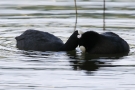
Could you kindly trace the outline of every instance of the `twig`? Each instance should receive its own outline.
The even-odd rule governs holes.
[[[105,19],[105,11],[106,9],[105,4],[106,6],[105,0],[104,0],[103,11],[103,29],[104,31],[106,26]]]
[[[77,7],[76,0],[74,0],[75,4],[75,8],[76,14],[75,24],[74,31],[76,30],[77,24],[77,13],[78,15],[77,11]]]

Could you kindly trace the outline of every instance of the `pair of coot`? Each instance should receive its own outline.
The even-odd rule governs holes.
[[[72,35],[69,38],[65,44],[63,42],[61,39],[47,32],[40,31],[36,30],[28,29],[30,30],[27,30],[19,36],[18,36],[15,38],[17,42],[16,46],[18,49],[25,50],[43,51],[68,51],[75,50],[75,49],[79,44],[79,46],[82,51],[83,52],[87,52],[93,54],[112,54],[121,53],[125,53],[129,52],[129,46],[127,42],[118,35],[112,32],[107,32],[100,34],[94,31],[88,31],[84,33],[82,33],[79,31],[74,31]]]

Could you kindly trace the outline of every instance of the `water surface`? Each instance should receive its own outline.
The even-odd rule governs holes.
[[[75,19],[75,15],[74,4],[73,0],[56,0],[56,2],[49,0],[25,0],[21,1],[15,0],[1,0],[0,3],[0,89],[3,90],[64,90],[74,90],[78,89],[85,90],[91,89],[92,90],[134,90],[135,86],[135,82],[134,78],[135,74],[135,40],[134,42],[135,36],[135,4],[134,6],[135,0],[106,0],[106,31],[111,31],[116,33],[126,40],[130,46],[130,54],[120,57],[99,57],[95,56],[83,55],[78,48],[74,51],[68,52],[31,52],[18,50],[15,46],[16,42],[14,38],[19,35],[27,29],[35,29],[48,32],[53,34],[61,38],[65,42],[72,33],[74,29]],[[103,24],[102,16],[103,10],[103,2],[100,0],[77,0],[78,10],[78,24],[77,29],[84,31],[92,30],[96,31],[100,33],[105,32],[102,28]]]

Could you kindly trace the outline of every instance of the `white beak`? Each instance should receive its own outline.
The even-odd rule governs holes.
[[[84,52],[85,54],[86,48],[84,46],[81,46],[79,47],[83,54]]]

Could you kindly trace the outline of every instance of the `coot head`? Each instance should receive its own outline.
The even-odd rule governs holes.
[[[89,51],[93,48],[94,48],[94,47],[97,43],[100,37],[100,35],[96,32],[92,31],[88,31],[84,33],[83,33],[79,31],[80,36],[79,34],[78,36],[79,40],[79,45],[80,49],[84,52],[88,52]]]

